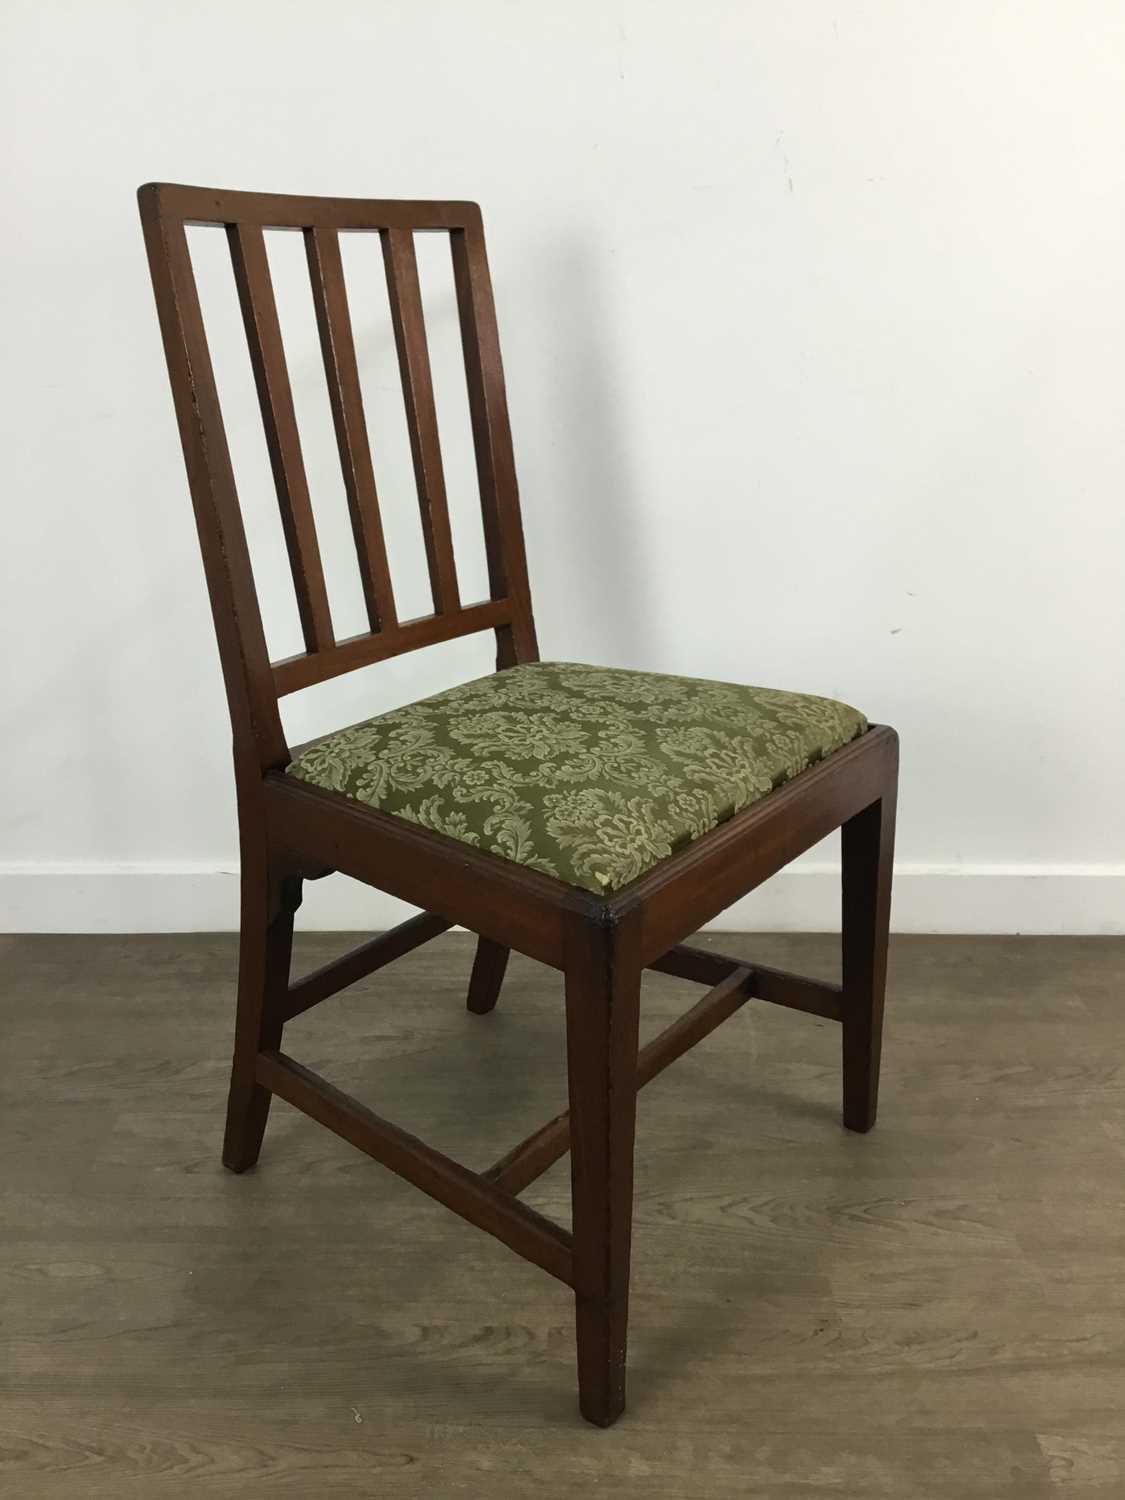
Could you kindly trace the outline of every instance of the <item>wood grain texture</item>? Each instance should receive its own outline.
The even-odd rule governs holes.
[[[413,234],[402,229],[388,229],[381,236],[389,301],[398,357],[435,614],[447,613],[460,605],[434,395]]]
[[[220,655],[237,757],[242,762],[252,753],[260,770],[283,767],[290,759],[270,673],[269,657],[230,453],[184,225],[160,211],[164,196],[160,185],[149,184],[139,189],[138,200],[151,276]]]
[[[471,201],[377,200],[250,192],[153,181],[138,191],[154,199],[163,215],[195,224],[224,224],[241,221],[272,229],[298,231],[320,224],[338,230],[379,230],[396,227],[418,232],[448,230],[481,225],[480,207]]]
[[[483,234],[479,221],[449,235],[461,333],[491,596],[512,598],[517,608],[509,631],[497,631],[498,668],[540,659],[533,615],[512,441],[495,308]]]
[[[628,1413],[606,1434],[576,1422],[573,1393],[574,1331],[568,1292],[297,1113],[277,1104],[259,1167],[237,1179],[217,1164],[237,957],[236,937],[0,938],[5,1069],[0,1085],[0,1493],[28,1500],[235,1500],[256,1493],[289,1497],[588,1497],[592,1490],[662,1500],[857,1496],[857,1500],[1109,1500],[1125,1491],[1125,1218],[1117,1189],[1125,1162],[1125,1070],[1119,1042],[1125,943],[1111,939],[898,939],[891,947],[892,1015],[877,1132],[860,1138],[839,1126],[839,1025],[752,1003],[644,1090],[638,1108]],[[562,978],[513,954],[505,1003],[483,1024],[463,1008],[474,940],[449,934],[292,1023],[288,1042],[326,1075],[478,1169],[565,1102]],[[697,946],[836,981],[838,939],[720,935]],[[644,1043],[699,997],[691,983],[657,974],[643,980],[641,1038]],[[529,1189],[528,1202],[565,1223],[571,1191],[565,1161]],[[331,961],[349,938],[298,934],[297,972]]]
[[[636,907],[615,923],[596,923],[578,916],[568,925],[565,985],[573,1250],[579,1407],[587,1421],[608,1428],[625,1408],[628,1302],[630,1282],[641,967],[640,956],[640,907]]]

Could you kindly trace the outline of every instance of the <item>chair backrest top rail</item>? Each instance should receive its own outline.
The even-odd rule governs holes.
[[[152,198],[160,214],[190,225],[249,223],[268,229],[296,231],[316,227],[363,231],[400,228],[422,232],[477,228],[482,224],[480,206],[473,201],[345,198],[263,193],[208,188],[183,184],[147,183],[139,191],[140,199]]]

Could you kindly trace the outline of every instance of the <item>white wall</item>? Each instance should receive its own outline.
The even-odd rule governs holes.
[[[901,729],[904,761],[896,922],[903,929],[1125,930],[1125,503],[1125,10],[1108,0],[822,3],[592,3],[197,0],[192,4],[8,0],[3,9],[6,219],[0,317],[5,343],[4,824],[0,889],[8,928],[211,927],[234,922],[236,842],[224,701],[133,197],[145,179],[312,193],[474,197],[484,204],[506,361],[543,653],[839,694]],[[487,638],[362,673],[293,706],[298,739],[489,669]],[[284,577],[266,471],[238,350],[219,341],[220,375],[230,368],[232,441],[243,468],[271,621],[279,618]],[[402,517],[392,539],[415,595],[423,577],[385,330],[373,322],[362,337],[368,396],[391,396],[381,476]],[[342,611],[355,613],[320,376],[308,328],[292,350]],[[835,915],[830,845],[728,917],[731,924],[830,925]],[[381,926],[393,905],[338,879],[312,891],[309,922]],[[426,251],[435,343],[449,345],[449,300]],[[280,249],[282,296],[306,317],[298,265]],[[205,296],[228,295],[218,249],[203,255]],[[467,458],[462,413],[451,406],[450,467]],[[471,522],[464,477],[453,481],[461,527]]]

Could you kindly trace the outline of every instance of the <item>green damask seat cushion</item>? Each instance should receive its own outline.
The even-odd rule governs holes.
[[[865,731],[866,718],[846,704],[825,698],[689,678],[565,663],[536,663],[513,667],[330,735],[298,753],[287,774],[600,894],[614,891]]]

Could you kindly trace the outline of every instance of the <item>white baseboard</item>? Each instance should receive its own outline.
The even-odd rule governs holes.
[[[212,864],[148,864],[0,863],[0,932],[121,932],[234,931],[238,918],[238,876],[235,867]],[[901,862],[896,868],[893,926],[898,932],[1125,934],[1125,865],[941,865]],[[710,926],[716,930],[833,931],[839,924],[839,867],[821,864],[793,866],[723,913]],[[309,883],[297,924],[305,929],[378,931],[395,924],[411,911],[402,903],[340,876]]]

